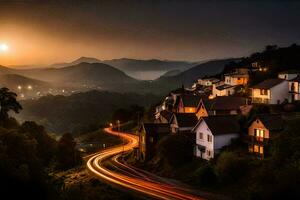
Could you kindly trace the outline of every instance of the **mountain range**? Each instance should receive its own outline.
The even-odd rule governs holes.
[[[209,61],[192,67],[187,70],[180,72],[176,70],[163,75],[157,79],[150,81],[144,81],[133,78],[129,76],[124,72],[110,65],[102,63],[94,63],[80,62],[90,60],[90,58],[81,57],[69,66],[67,66],[56,68],[20,69],[14,69],[0,66],[0,74],[15,74],[15,77],[11,77],[8,87],[12,85],[14,87],[19,84],[22,76],[23,82],[33,82],[41,84],[50,83],[53,85],[59,86],[81,88],[83,87],[94,88],[113,91],[124,92],[153,93],[164,93],[183,84],[187,86],[192,84],[197,79],[204,76],[214,75],[221,72],[226,64],[237,59],[228,59]],[[132,69],[136,68],[138,66],[133,66]],[[25,81],[26,78],[30,80]]]

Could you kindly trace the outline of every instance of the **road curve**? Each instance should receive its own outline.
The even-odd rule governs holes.
[[[101,179],[111,184],[116,185],[135,191],[142,193],[154,198],[165,199],[205,199],[192,194],[192,190],[170,183],[165,182],[167,181],[162,181],[156,176],[141,170],[126,165],[118,161],[118,158],[125,152],[129,151],[138,146],[138,136],[121,132],[113,131],[109,128],[104,129],[107,133],[121,137],[126,140],[126,144],[113,147],[92,155],[87,162],[87,168],[92,174]],[[116,168],[114,169],[108,169],[103,163],[110,160],[112,167],[109,168]]]

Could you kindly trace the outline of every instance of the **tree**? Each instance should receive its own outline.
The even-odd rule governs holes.
[[[81,159],[79,153],[76,149],[76,142],[73,137],[70,133],[67,133],[63,135],[59,141],[58,146],[58,150],[57,159],[59,163],[59,168],[66,169],[73,167],[78,164],[80,163]]]
[[[22,108],[22,107],[16,99],[17,95],[16,93],[9,91],[9,89],[4,87],[0,89],[0,120],[4,120],[8,119],[8,112],[11,110],[15,112],[15,113],[19,113],[19,112]]]

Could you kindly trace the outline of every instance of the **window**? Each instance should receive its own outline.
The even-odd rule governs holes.
[[[211,157],[211,151],[209,150],[207,150],[207,153],[208,157]]]
[[[254,152],[257,153],[259,152],[259,146],[258,145],[254,145]]]
[[[201,139],[203,139],[203,134],[204,133],[200,132],[199,137]]]
[[[265,138],[264,137],[264,132],[266,132],[262,129],[254,129],[255,133],[253,134],[257,137]]]
[[[259,150],[259,153],[262,154],[264,153],[264,150],[262,145]]]
[[[268,94],[268,90],[264,89],[261,89],[260,92],[261,95],[267,95]]]
[[[212,142],[212,136],[211,135],[207,135],[207,140],[208,142]]]

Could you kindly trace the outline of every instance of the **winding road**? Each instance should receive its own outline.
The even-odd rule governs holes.
[[[114,131],[109,128],[104,129],[108,134],[116,135],[122,138],[126,141],[126,144],[112,147],[95,154],[91,155],[87,163],[87,167],[90,172],[97,177],[109,183],[110,184],[120,186],[124,188],[132,190],[153,198],[164,199],[205,199],[200,197],[191,189],[182,185],[167,180],[145,171],[125,164],[119,161],[123,153],[129,151],[138,146],[138,136],[126,133]]]

